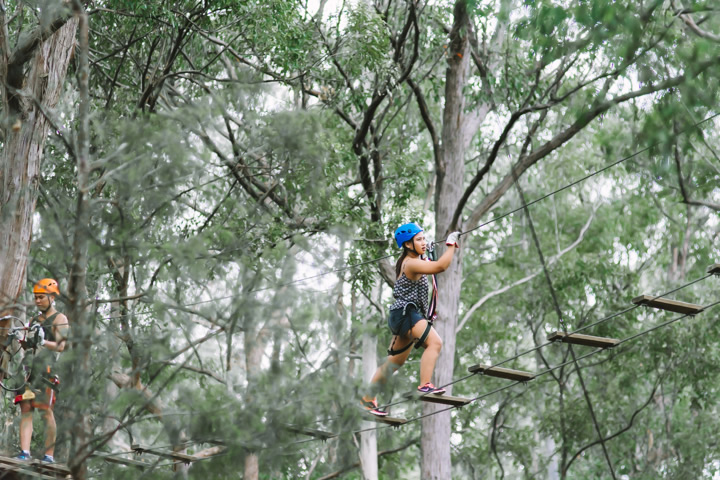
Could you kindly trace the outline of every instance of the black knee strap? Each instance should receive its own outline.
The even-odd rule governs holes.
[[[424,344],[432,328],[432,324],[433,323],[429,322],[428,323],[425,330],[421,336],[415,343],[416,349],[417,349],[421,348]]]
[[[433,321],[428,321],[426,328],[421,337],[413,342],[411,342],[400,350],[393,350],[394,344],[397,338],[397,336],[394,337],[390,349],[387,350],[389,356],[397,355],[406,351],[411,348],[414,343],[416,349],[420,349],[424,344],[431,330],[433,325]]]
[[[395,341],[397,338],[397,336],[395,336],[391,345],[390,349],[387,350],[389,356],[394,356],[404,352],[411,348],[413,344],[412,342],[408,343],[406,346],[399,350],[393,350],[394,345]]]

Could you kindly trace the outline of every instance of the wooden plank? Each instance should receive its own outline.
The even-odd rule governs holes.
[[[58,463],[46,463],[39,460],[33,460],[32,464],[34,468],[61,475],[64,477],[68,477],[71,473],[69,468],[66,465]]]
[[[0,456],[0,471],[5,470],[20,473],[32,477],[56,480],[54,479],[59,478],[55,475],[51,476],[35,471],[31,468],[33,465],[32,461],[24,461],[8,457]]]
[[[611,348],[618,344],[620,340],[612,338],[601,337],[579,334],[567,334],[563,332],[557,331],[552,333],[547,337],[549,341],[556,341],[558,340],[567,343],[588,346],[602,348]]]
[[[423,394],[419,392],[408,392],[404,394],[405,398],[440,404],[451,405],[459,408],[473,401],[471,399],[443,394]]]
[[[703,311],[704,307],[698,305],[662,298],[656,298],[656,296],[648,295],[642,295],[633,299],[632,303],[674,312],[684,314],[694,315]]]
[[[0,478],[4,478],[6,474],[1,473],[4,472],[14,472],[26,476],[37,478],[56,480],[59,477],[46,475],[29,469],[20,468],[20,467],[2,462],[0,462]]]
[[[285,427],[285,428],[293,432],[326,440],[337,436],[337,434],[320,430],[313,429],[297,426],[289,425]]]
[[[423,395],[416,395],[419,400],[431,403],[450,405],[457,407],[461,407],[466,405],[472,401],[472,399],[465,398],[446,395],[427,394]]]
[[[371,414],[368,414],[373,421],[380,423],[388,424],[394,426],[400,426],[408,421],[405,419],[387,416],[383,417]]]
[[[222,440],[216,439],[201,439],[196,441],[199,444],[205,444],[203,443],[221,446],[226,446],[226,442]]]
[[[468,368],[468,371],[472,373],[477,373],[489,376],[524,382],[532,380],[535,376],[534,374],[528,372],[504,368],[498,367],[493,367],[482,364],[478,364]]]
[[[108,454],[100,452],[96,452],[91,455],[94,457],[100,458],[110,463],[121,464],[121,465],[132,466],[140,468],[147,468],[153,466],[147,462],[135,460],[117,456],[112,454]]]
[[[720,275],[720,263],[717,263],[712,265],[707,269],[707,273],[715,275]]]
[[[176,452],[169,451],[158,449],[148,448],[135,444],[131,446],[131,449],[140,454],[147,453],[161,457],[183,462],[186,463],[191,463],[195,461],[200,460],[197,457]]]

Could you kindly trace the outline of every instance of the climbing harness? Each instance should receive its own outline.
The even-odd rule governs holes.
[[[31,321],[29,325],[25,325],[20,318],[13,316],[0,317],[0,322],[7,321],[9,326],[3,328],[7,331],[7,336],[0,346],[0,387],[8,391],[17,392],[28,386],[31,381],[34,368],[26,364],[24,355],[18,355],[23,348],[27,351],[35,352],[37,348],[45,343],[46,333],[43,324]],[[44,372],[40,381],[55,386],[59,384],[59,379],[48,372],[46,376]],[[53,319],[61,312],[57,312],[44,319],[46,323],[52,324]]]
[[[394,346],[398,336],[394,335],[391,345],[387,352],[389,356],[394,356],[403,353],[412,347],[414,343],[416,349],[420,349],[424,344],[433,326],[434,322],[437,317],[437,313],[436,309],[438,294],[438,287],[436,275],[432,273],[432,292],[427,312],[427,325],[422,335],[417,339],[411,342],[400,350],[394,350]],[[426,261],[436,261],[436,253],[434,247],[434,243],[430,243],[430,247],[427,251],[427,256]],[[403,316],[405,316],[407,307],[411,305],[418,308],[414,303],[408,303],[403,309]]]

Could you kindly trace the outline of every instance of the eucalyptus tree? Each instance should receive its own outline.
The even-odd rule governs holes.
[[[230,449],[244,456],[246,477],[259,477],[263,447],[285,439],[275,436],[275,422],[293,409],[291,403],[269,415],[257,415],[265,393],[297,395],[300,383],[277,380],[285,374],[322,383],[330,409],[348,403],[323,369],[342,355],[318,346],[308,355],[309,338],[328,338],[325,325],[339,325],[332,310],[323,311],[290,286],[259,292],[292,278],[295,267],[285,259],[311,249],[308,236],[324,232],[371,239],[351,244],[350,261],[382,253],[392,226],[404,217],[423,218],[422,204],[431,205],[438,240],[452,229],[474,230],[493,208],[518,204],[508,192],[519,178],[530,194],[555,188],[601,163],[586,153],[586,144],[603,151],[602,161],[654,144],[662,145],[680,172],[669,177],[692,209],[714,208],[708,179],[713,163],[699,175],[690,154],[696,145],[667,143],[709,113],[716,104],[717,48],[714,9],[655,1],[638,7],[632,2],[505,2],[363,2],[334,10],[325,2],[313,13],[301,2],[186,2],[178,4],[115,2],[90,8],[90,88],[93,124],[91,221],[97,230],[89,242],[88,283],[97,285],[97,304],[115,306],[106,328],[124,342],[128,356],[94,355],[113,371],[109,378],[126,389],[118,402],[98,398],[130,431],[143,410],[162,416],[160,397],[177,406],[176,393],[201,378],[236,411],[235,423],[195,412],[199,422],[162,424],[176,446],[186,435],[216,433],[236,440]],[[510,330],[535,342],[554,314],[549,305],[531,301],[501,311],[490,299],[522,284],[535,294],[546,291],[520,218],[490,227],[490,233],[465,238],[463,254],[442,281],[439,330],[445,342],[435,381],[446,384],[484,348],[504,349],[496,339],[514,340],[480,313],[487,307],[519,319]],[[568,423],[544,430],[537,444],[557,443],[561,456],[534,457],[526,448],[531,428],[524,424],[511,442],[503,436],[501,412],[491,424],[491,450],[498,464],[468,460],[476,452],[457,445],[456,470],[451,468],[451,416],[434,414],[423,420],[421,472],[428,478],[448,478],[460,468],[502,468],[502,448],[521,455],[525,472],[556,462],[555,471],[584,468],[601,475],[608,467],[597,451],[584,448],[605,437],[583,415],[588,406],[578,392],[570,366],[545,390],[567,404],[583,430],[577,436]],[[557,282],[569,285],[576,274],[562,262],[593,237],[613,242],[611,229],[596,227],[619,220],[576,199],[591,194],[579,187],[565,201],[578,209],[564,221],[555,220],[555,254],[547,258]],[[53,179],[43,197],[44,214],[57,220],[57,229],[44,228],[42,240],[56,247],[69,245],[62,218],[77,221],[63,205],[78,196],[72,170],[61,153],[52,157]],[[474,253],[477,240],[524,242],[522,262]],[[321,462],[322,449],[304,471],[331,474],[355,463],[347,455],[353,446],[343,439],[328,449],[339,470]],[[589,316],[577,283],[559,298],[566,317],[582,324]],[[688,266],[691,232],[701,233],[687,215],[673,276]],[[497,279],[485,301],[473,295],[476,265]],[[597,261],[592,272],[609,277],[598,285],[598,296],[613,291],[615,278]],[[224,334],[219,357],[209,361],[202,346]],[[60,153],[70,128],[49,113],[61,131],[51,146]],[[627,237],[639,242],[654,217],[627,229]],[[545,423],[552,410],[525,408],[526,417]],[[573,453],[594,452],[592,466],[580,466]],[[277,469],[290,472],[292,461],[308,462],[299,452]],[[187,342],[177,341],[165,321],[180,327]],[[604,248],[597,239],[583,251],[592,256]],[[39,245],[36,258],[53,262],[51,252]],[[232,371],[241,351],[248,372]],[[631,134],[604,137],[612,117],[615,130]],[[372,287],[365,270],[356,279],[367,291]],[[280,360],[303,357],[297,371]],[[624,450],[608,440],[611,455],[627,455]],[[391,269],[383,262],[380,272],[391,285]],[[680,106],[690,113],[693,122],[677,116]],[[671,108],[652,107],[662,95]],[[136,426],[143,436],[155,432],[151,426]],[[548,209],[530,212],[548,222]],[[538,227],[541,244],[553,235]],[[647,382],[641,394],[653,394],[655,384]],[[515,407],[509,396],[498,412]],[[94,424],[101,443],[110,437]],[[411,435],[402,437],[410,447],[419,441]],[[531,266],[532,275],[521,276],[517,270]],[[628,264],[626,278],[640,278]],[[269,370],[262,365],[264,356],[273,359]],[[465,425],[478,425],[468,416]]]
[[[46,114],[58,104],[63,91],[68,67],[71,58],[78,20],[72,16],[69,7],[64,1],[48,2],[44,9],[36,11],[22,2],[0,2],[0,90],[2,110],[2,184],[0,193],[2,213],[2,224],[0,242],[3,258],[12,259],[0,265],[0,286],[3,308],[13,307],[24,286],[38,184],[45,143],[53,124]]]
[[[430,149],[427,184],[434,185],[436,237],[441,238],[453,229],[474,230],[516,181],[547,158],[559,158],[557,153],[601,117],[641,98],[655,99],[662,94],[713,82],[717,71],[717,46],[709,36],[696,33],[682,15],[692,15],[693,9],[682,10],[665,1],[648,2],[638,9],[634,2],[534,3],[527,5],[516,2],[468,2],[461,0],[452,5],[432,3],[404,4],[389,2],[362,3],[356,8],[345,6],[334,18],[349,18],[348,23],[312,20],[328,58],[317,58],[317,49],[307,53],[308,62],[288,79],[287,56],[255,55],[265,50],[248,48],[240,60],[268,76],[291,85],[326,104],[352,131],[352,148],[370,222],[382,224],[391,218],[384,174],[407,159],[391,155],[392,136],[415,124],[405,116],[398,131],[387,127],[395,122],[405,95],[413,95],[415,111],[424,124]],[[463,271],[460,257],[441,284],[441,319],[437,326],[445,342],[435,381],[443,385],[452,379],[455,362],[455,338]],[[423,451],[421,471],[429,478],[450,477],[450,416],[432,415],[423,420]],[[366,36],[362,51],[378,52],[376,45],[386,44],[368,65],[363,55],[343,49],[355,39],[353,19],[362,19]],[[439,408],[428,404],[423,412],[431,414]],[[717,100],[711,89],[707,98],[713,106]],[[486,180],[486,190],[478,196],[478,186]],[[698,114],[707,111],[698,104]],[[304,41],[291,45],[303,48]]]
[[[200,34],[222,16],[224,6],[212,11],[205,2],[180,5],[147,4],[136,10],[125,9],[134,5],[104,5],[90,11],[90,56],[89,89],[62,80],[73,49],[76,22],[68,5],[49,4],[35,12],[23,4],[3,6],[4,87],[6,123],[3,154],[9,159],[17,137],[31,139],[17,144],[31,150],[30,177],[3,175],[22,195],[6,195],[10,201],[24,201],[24,207],[9,205],[6,218],[23,223],[22,233],[7,227],[3,232],[18,234],[6,243],[21,250],[3,252],[15,261],[2,264],[14,271],[11,300],[21,291],[28,256],[29,238],[40,154],[50,124],[56,134],[42,180],[44,215],[32,266],[33,275],[70,270],[70,299],[75,316],[87,318],[82,293],[89,282],[95,307],[89,322],[120,338],[130,356],[106,355],[116,348],[95,345],[91,357],[108,368],[107,376],[119,386],[137,391],[142,400],[126,410],[122,394],[119,403],[98,393],[85,382],[65,391],[86,401],[93,397],[108,410],[95,412],[117,414],[120,429],[130,429],[143,409],[163,419],[160,397],[167,384],[151,389],[166,369],[189,371],[225,382],[208,368],[172,363],[184,350],[201,348],[192,331],[198,324],[211,331],[202,341],[226,331],[226,362],[228,369],[237,349],[233,333],[247,331],[248,359],[264,352],[270,326],[275,329],[278,318],[257,332],[253,318],[241,315],[248,302],[236,302],[219,318],[213,310],[191,309],[181,305],[200,292],[211,299],[219,293],[212,283],[231,288],[226,279],[236,278],[238,298],[258,284],[258,279],[285,262],[287,255],[267,255],[267,249],[285,252],[283,246],[293,242],[294,233],[321,228],[335,192],[309,188],[299,180],[331,169],[312,160],[319,147],[309,141],[303,155],[293,135],[277,137],[288,125],[288,117],[279,115],[269,121],[252,110],[261,103],[242,105],[227,100],[234,95],[251,100],[254,94],[229,87],[214,97],[210,91],[219,85],[253,83],[255,79],[229,65],[224,49]],[[247,123],[234,132],[242,142],[258,132],[263,138],[242,147],[251,154],[250,168],[233,149],[219,155],[224,162],[213,166],[202,149],[208,118],[229,120],[231,115],[210,105],[219,98]],[[89,412],[80,409],[76,420],[84,422],[77,434],[73,469],[82,476],[87,454],[113,437],[114,431],[101,431],[106,423],[87,423]],[[189,314],[183,321],[189,345],[183,348],[161,324],[169,313],[162,308],[169,302],[169,309]],[[22,84],[44,86],[49,77],[51,88],[21,96],[17,91]],[[183,436],[182,428],[166,420],[165,425],[174,444]],[[26,35],[22,32],[30,13],[39,13],[37,28]],[[72,91],[83,90],[83,111],[75,112]],[[78,352],[76,375],[88,369],[89,357]],[[15,51],[6,29],[18,25]],[[320,121],[308,115],[295,121],[298,126]],[[166,358],[155,364],[151,351],[166,352]],[[232,197],[237,186],[247,187],[247,196]],[[285,217],[295,222],[289,230],[277,222]],[[135,314],[154,313],[155,320],[140,320]],[[27,64],[37,50],[36,69],[27,69]],[[6,171],[25,163],[5,160]],[[62,91],[72,92],[54,109]],[[175,274],[184,280],[169,288]],[[74,258],[64,258],[60,252],[74,251]],[[197,136],[180,133],[183,128],[197,132]],[[290,154],[304,161],[291,165]],[[93,387],[104,382],[90,376]],[[311,196],[311,201],[297,199],[300,194]],[[107,303],[116,306],[111,312],[102,307]],[[161,335],[148,344],[148,335]],[[77,170],[72,160],[83,159]],[[65,36],[50,35],[59,28]],[[263,265],[256,261],[265,250]],[[97,314],[112,314],[104,321]],[[244,205],[246,197],[257,205]],[[168,136],[164,128],[179,133]],[[94,102],[88,106],[88,91]],[[92,115],[91,131],[86,127]]]

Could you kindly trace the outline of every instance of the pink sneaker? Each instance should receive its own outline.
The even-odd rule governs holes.
[[[435,386],[431,383],[426,383],[426,384],[418,387],[418,392],[424,394],[432,394],[441,395],[445,393],[447,391],[443,388],[435,388]]]
[[[374,397],[372,400],[366,400],[363,398],[362,402],[364,407],[370,414],[381,417],[387,416],[388,414],[387,412],[379,408],[377,401]]]

